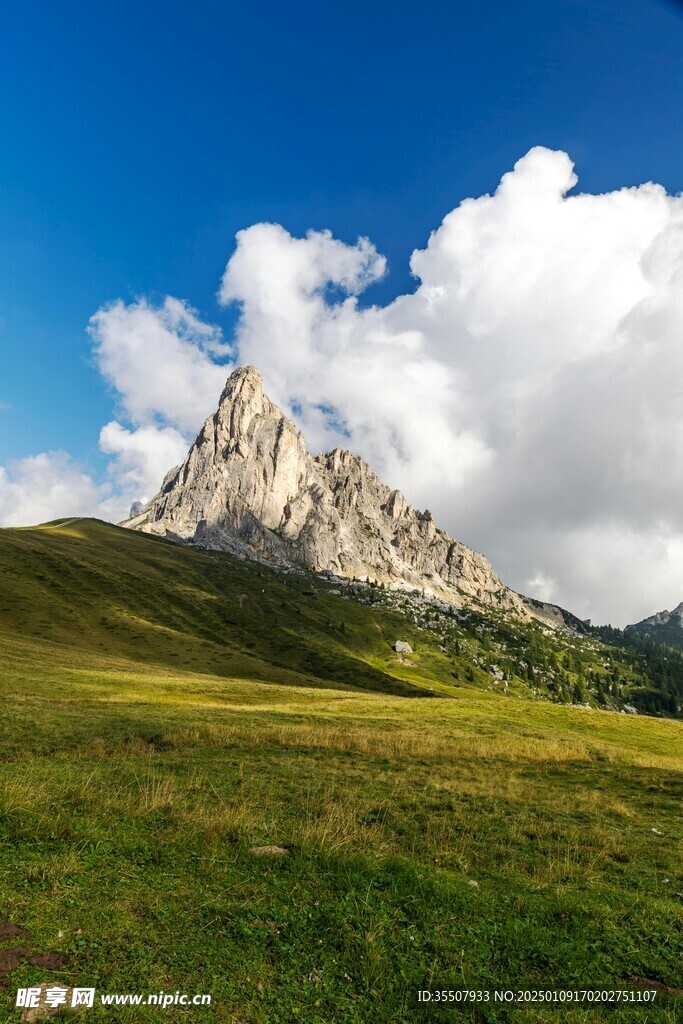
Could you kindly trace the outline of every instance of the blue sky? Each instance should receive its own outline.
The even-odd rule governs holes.
[[[416,504],[430,507],[451,534],[487,553],[506,582],[598,620],[629,621],[683,598],[683,285],[683,76],[683,6],[657,0],[523,0],[519,3],[239,3],[25,2],[5,8],[0,45],[0,525],[85,511],[116,519],[131,498],[148,497],[215,403],[236,332],[235,358],[259,363],[272,396],[294,415],[313,448],[347,442]]]
[[[409,287],[408,256],[460,199],[494,189],[502,173],[534,144],[564,149],[576,160],[582,188],[593,192],[654,179],[676,193],[683,186],[682,75],[683,19],[673,5],[646,0],[456,3],[266,3],[49,3],[26,2],[5,7],[0,45],[0,343],[3,352],[0,400],[12,406],[0,418],[0,462],[48,448],[65,448],[84,461],[98,460],[98,429],[113,403],[92,365],[84,327],[103,301],[145,294],[180,294],[215,322],[229,323],[229,314],[217,308],[214,294],[237,230],[260,220],[276,220],[294,233],[325,227],[347,242],[366,234],[389,259],[390,273],[367,297],[380,302]]]

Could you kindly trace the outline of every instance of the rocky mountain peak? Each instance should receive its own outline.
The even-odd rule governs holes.
[[[219,407],[226,402],[235,402],[239,401],[249,404],[259,405],[263,398],[263,379],[259,369],[252,365],[238,367],[229,376],[220,398]]]
[[[664,610],[646,618],[639,622],[626,627],[627,632],[639,633],[659,642],[683,648],[683,601],[671,610]]]
[[[312,457],[297,426],[264,394],[262,376],[255,366],[234,369],[227,381],[216,412],[205,421],[182,466],[169,472],[158,494],[123,525],[178,540],[286,564],[298,564],[341,576],[370,579],[397,587],[411,586],[458,604],[464,595],[527,615],[527,605],[500,581],[485,558],[436,528],[431,512],[414,510],[400,491],[387,487],[361,457],[340,448]]]

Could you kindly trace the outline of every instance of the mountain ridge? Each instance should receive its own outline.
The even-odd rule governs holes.
[[[659,643],[683,648],[683,602],[680,603],[670,611],[666,609],[625,627],[625,632],[647,637]]]
[[[167,474],[158,493],[141,508],[133,505],[131,517],[120,525],[171,539],[281,564],[298,565],[342,577],[365,579],[395,588],[414,588],[455,605],[471,599],[521,616],[566,622],[563,611],[522,597],[499,579],[486,558],[437,528],[430,510],[415,510],[399,490],[388,487],[361,457],[339,447],[315,456],[309,453],[300,430],[263,392],[263,379],[257,367],[245,366],[231,372],[215,413],[208,417],[191,446],[184,462]]]

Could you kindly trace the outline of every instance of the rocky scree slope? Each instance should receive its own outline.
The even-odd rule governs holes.
[[[182,465],[168,473],[158,494],[121,525],[173,539],[286,565],[297,564],[343,577],[369,579],[389,585],[414,587],[459,605],[463,596],[528,617],[531,607],[497,577],[486,559],[437,528],[429,511],[415,511],[400,492],[387,487],[361,458],[340,448],[312,457],[297,426],[263,393],[262,376],[254,366],[236,369],[228,379],[216,412],[206,420]],[[537,605],[531,614],[542,616]]]

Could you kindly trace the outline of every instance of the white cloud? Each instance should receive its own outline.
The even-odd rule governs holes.
[[[528,579],[525,589],[527,593],[532,595],[538,600],[549,602],[553,602],[556,589],[555,581],[541,572],[539,572]]]
[[[161,306],[155,307],[144,298],[128,305],[119,300],[100,309],[91,319],[89,328],[99,369],[116,391],[124,413],[133,424],[140,425],[161,422],[188,433],[195,432],[207,414],[207,406],[220,395],[230,366],[215,363],[215,356],[226,357],[231,349],[222,342],[220,329],[201,320],[190,306],[176,298],[166,297]]]
[[[114,487],[114,495],[106,504],[107,517],[119,521],[126,517],[133,502],[137,500],[147,501],[157,492],[162,481],[169,469],[181,463],[187,453],[190,438],[171,427],[160,428],[149,424],[130,431],[115,420],[103,426],[100,435],[100,448],[106,454],[114,457],[109,467],[109,475]]]
[[[0,526],[12,526],[41,523],[57,518],[93,514],[101,494],[101,489],[63,452],[48,452],[14,461],[6,467],[0,466]]]
[[[112,303],[97,312],[89,324],[98,366],[118,397],[118,419],[103,427],[100,447],[111,457],[108,498],[81,480],[83,500],[123,515],[131,499],[149,496],[213,410],[227,374],[236,362],[260,365],[271,397],[293,413],[314,450],[341,444],[361,453],[390,484],[401,487],[414,504],[428,507],[451,534],[485,552],[508,584],[563,604],[585,617],[623,624],[683,598],[683,201],[653,183],[600,195],[576,194],[574,169],[568,155],[536,147],[503,176],[496,193],[462,201],[410,260],[417,288],[384,307],[362,308],[357,296],[385,273],[386,263],[366,238],[348,246],[324,231],[296,239],[279,225],[259,224],[240,232],[220,286],[219,300],[242,308],[233,349],[223,344],[221,332],[179,299]],[[6,496],[19,480],[15,469],[0,478]],[[48,499],[43,516],[62,513]]]
[[[101,513],[116,521],[126,517],[133,500],[148,500],[157,490],[168,469],[183,459],[194,436],[203,421],[215,406],[232,364],[222,362],[230,353],[230,347],[223,343],[220,329],[201,320],[193,308],[168,295],[157,308],[144,298],[127,305],[120,300],[103,307],[91,318],[89,329],[98,365],[105,379],[116,391],[122,415],[133,429],[117,421],[106,424],[100,434],[100,449],[112,458],[107,472],[114,493],[100,509]]]
[[[104,484],[99,484],[77,467],[65,452],[50,452],[17,461],[0,470],[0,525],[25,525],[70,515],[94,515],[116,522],[126,517],[133,501],[149,499],[156,492],[168,469],[182,461],[192,440],[204,419],[214,408],[233,364],[224,362],[231,348],[223,343],[220,329],[201,320],[190,305],[168,296],[158,307],[143,298],[128,305],[119,300],[102,308],[91,318],[89,329],[99,370],[115,391],[123,423],[113,420],[100,431],[100,450],[110,458]]]
[[[566,194],[577,184],[569,156],[537,147],[504,176],[496,193],[461,202],[410,261],[419,287],[383,308],[360,309],[337,259],[327,259],[330,236],[293,239],[281,229],[262,224],[241,233],[223,279],[220,299],[242,303],[238,340],[241,361],[261,365],[273,396],[298,411],[299,423],[314,446],[341,443],[360,451],[391,484],[399,485],[413,502],[431,507],[440,522],[456,536],[486,552],[509,583],[523,590],[535,579],[542,591],[584,615],[623,622],[683,596],[669,592],[683,583],[683,435],[681,370],[683,355],[683,201],[653,183],[601,195]],[[330,301],[326,285],[353,294]],[[347,247],[346,260],[363,264],[357,247]],[[364,242],[365,260],[375,252]],[[616,543],[623,571],[617,572]]]
[[[326,233],[310,232],[305,239],[294,239],[278,225],[259,224],[237,234],[237,249],[227,265],[220,291],[221,302],[240,301],[243,309],[238,335],[240,362],[257,364],[263,371],[271,396],[296,414],[312,448],[326,448],[340,441],[347,447],[362,451],[371,463],[396,479],[409,465],[413,486],[439,479],[445,462],[453,479],[462,481],[468,473],[489,461],[487,442],[472,435],[454,408],[454,397],[463,403],[457,368],[432,357],[424,332],[402,321],[391,324],[384,309],[359,310],[355,293],[384,274],[385,262],[365,238],[348,247]]]

